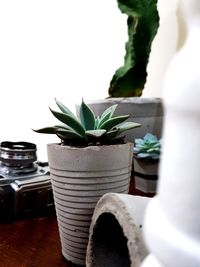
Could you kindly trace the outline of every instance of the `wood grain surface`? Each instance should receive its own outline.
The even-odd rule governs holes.
[[[77,266],[70,263],[65,260],[61,253],[61,248],[58,231],[57,223],[55,215],[54,216],[50,216],[35,218],[24,219],[9,223],[0,224],[0,267],[57,267],[70,267]]]
[[[54,215],[23,219],[8,223],[0,223],[0,267],[72,267],[79,266],[66,261],[66,259],[62,256],[59,236],[56,217],[54,213]],[[136,195],[145,195],[135,189],[134,178],[132,176],[129,194]]]

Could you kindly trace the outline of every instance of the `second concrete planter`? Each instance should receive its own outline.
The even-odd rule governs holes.
[[[148,193],[154,194],[156,193],[158,177],[158,172],[159,162],[158,160],[148,159],[142,159],[134,156],[133,158],[134,172],[133,170],[135,182],[135,189],[140,191],[146,194],[150,194]]]
[[[127,144],[104,146],[92,146],[83,148],[79,148],[66,146],[62,146],[58,144],[48,144],[48,157],[53,191],[59,230],[62,248],[62,253],[66,259],[76,264],[85,265],[85,260],[89,229],[92,215],[97,202],[104,194],[109,192],[122,193],[128,193],[132,163],[133,144],[129,143]]]

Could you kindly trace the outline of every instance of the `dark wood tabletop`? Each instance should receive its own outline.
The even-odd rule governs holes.
[[[18,220],[14,222],[4,223],[0,224],[0,267],[72,267],[77,266],[70,263],[65,260],[61,253],[61,247],[60,243],[56,218],[55,214],[41,217],[24,219]]]
[[[55,211],[49,215],[15,220],[5,223],[0,223],[0,267],[78,267],[78,265],[74,265],[66,260],[62,255],[57,223]],[[132,178],[130,187],[129,194],[138,195],[145,195],[135,189],[134,180]]]

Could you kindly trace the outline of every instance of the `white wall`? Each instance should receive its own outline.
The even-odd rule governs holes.
[[[0,83],[1,96],[0,113],[1,120],[0,141],[7,140],[15,141],[24,140],[35,142],[38,146],[38,156],[41,160],[46,159],[46,143],[60,140],[55,137],[36,134],[31,129],[50,125],[55,122],[48,109],[49,104],[54,107],[54,96],[73,109],[75,103],[80,103],[82,96],[86,99],[106,98],[110,80],[116,68],[123,63],[124,45],[126,38],[126,17],[121,15],[118,9],[116,0],[103,0],[99,1],[89,0],[85,1],[81,0],[74,1],[62,0],[7,0],[0,2]]]
[[[35,142],[38,147],[38,158],[46,161],[46,144],[50,142],[59,141],[56,137],[38,134],[34,133],[30,128],[38,128],[56,123],[48,109],[49,104],[54,107],[54,96],[74,110],[74,104],[80,102],[82,97],[87,100],[107,97],[109,83],[115,70],[123,63],[124,51],[124,44],[127,38],[126,17],[121,14],[117,6],[117,0],[86,1],[80,0],[73,1],[63,0],[7,0],[0,2],[0,85],[1,94],[0,115],[1,120],[0,135],[0,141],[8,140],[13,141],[25,140]],[[162,76],[159,71],[162,60],[166,61],[166,52],[159,48],[155,48],[151,70],[152,76],[148,86],[152,88],[156,87],[154,91],[149,90],[149,95],[160,95],[161,86],[157,77],[162,81]],[[163,32],[157,42],[158,47],[164,34]],[[168,1],[170,6],[174,0]],[[169,46],[174,46],[174,40],[170,40],[173,44]],[[169,59],[172,53],[170,47]],[[171,30],[174,24],[170,24]],[[165,48],[169,45],[166,42]],[[168,34],[169,29],[165,29]],[[159,64],[157,59],[159,54]],[[162,4],[167,1],[163,0]]]

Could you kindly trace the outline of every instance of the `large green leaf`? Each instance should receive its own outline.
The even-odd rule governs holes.
[[[124,60],[124,65],[117,70],[114,75],[111,81],[109,91],[109,95],[113,97],[121,97],[140,96],[145,85],[147,76],[147,66],[149,59],[151,48],[152,42],[157,32],[159,25],[159,16],[157,8],[157,0],[117,0],[118,2],[119,9],[128,16],[127,24],[128,26],[128,40],[126,44],[126,52]]]
[[[57,125],[53,126],[56,127],[58,130],[58,128],[68,130],[74,130],[72,128],[65,124],[61,124],[63,125]]]
[[[38,133],[52,134],[56,134],[56,132],[57,128],[55,127],[45,127],[40,129],[34,130],[34,129],[32,130]]]
[[[70,140],[75,139],[87,139],[85,138],[77,133],[77,132],[70,130],[58,129],[57,128],[56,133],[60,138],[62,135],[62,139],[66,139]]]
[[[67,114],[71,116],[72,117],[76,118],[74,114],[63,104],[56,99],[55,100],[55,101],[57,105],[62,112]]]
[[[75,118],[67,114],[58,112],[51,109],[50,109],[53,115],[59,120],[68,126],[72,128],[72,129],[83,137],[85,137],[85,130],[79,121]]]
[[[115,127],[118,129],[118,134],[120,134],[125,131],[135,128],[140,127],[141,125],[141,124],[133,122],[125,122],[122,124]]]
[[[90,107],[83,102],[85,101],[82,101],[82,103],[80,107],[80,118],[81,122],[84,126],[86,130],[94,130],[95,128],[95,117],[94,112],[89,108]]]
[[[99,129],[103,123],[109,119],[112,118],[113,115],[118,105],[116,104],[114,105],[113,105],[106,109],[102,114],[100,118],[99,124],[98,127]]]
[[[120,116],[112,118],[103,123],[100,128],[102,129],[106,129],[108,131],[117,125],[123,122],[130,117],[128,116],[130,115],[122,115],[124,116]]]

